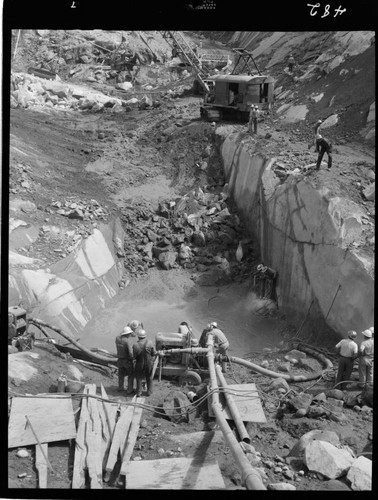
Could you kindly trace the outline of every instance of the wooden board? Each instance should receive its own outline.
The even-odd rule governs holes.
[[[89,417],[86,428],[86,433],[85,438],[88,450],[87,455],[87,465],[90,478],[90,489],[102,489],[102,461],[103,459],[102,450],[103,452],[102,443],[101,422],[98,407],[98,401],[94,398],[88,398],[88,409]],[[89,395],[96,395],[96,384],[89,384]]]
[[[41,443],[46,443],[76,438],[76,429],[71,399],[47,398],[43,398],[13,397],[12,401],[11,412],[8,427],[8,448],[12,448],[37,444],[37,441],[29,425],[25,430],[26,419],[24,415],[27,415],[31,422],[37,436]]]
[[[74,464],[72,482],[72,489],[85,488],[85,470],[87,466],[86,460],[87,454],[87,446],[85,438],[87,425],[89,420],[88,405],[88,398],[83,397],[81,400],[81,406],[80,417],[76,439],[75,446]],[[88,394],[89,387],[86,385],[83,391],[84,394]]]
[[[189,458],[171,458],[169,459],[164,459],[129,462],[126,467],[126,489],[167,489],[182,490],[201,489],[208,490],[225,489],[224,482],[218,464],[215,459],[197,460]]]
[[[121,475],[125,475],[126,471],[126,466],[130,459],[133,452],[134,448],[137,438],[139,430],[141,417],[143,411],[143,407],[135,407],[129,431],[127,438],[125,441],[124,449],[121,454],[122,463],[120,473]],[[145,402],[145,398],[141,397],[136,398],[136,402],[142,404]]]
[[[126,438],[129,431],[134,410],[135,406],[127,406],[119,418],[116,424],[109,453],[108,458],[106,465],[106,471],[110,472],[113,470],[118,458],[118,452],[122,451],[124,447]],[[137,396],[133,396],[132,402],[135,402]]]
[[[261,403],[261,401],[255,384],[252,383],[248,384],[238,384],[228,385],[240,414],[241,418],[244,422],[249,422],[266,423],[266,418]],[[222,412],[225,418],[232,421],[233,419],[226,404],[225,396],[221,393],[219,395],[219,399],[222,406]],[[208,398],[208,402],[209,416],[214,417],[214,414],[211,407],[211,398]]]
[[[35,465],[38,472],[38,480],[39,488],[47,488],[47,463],[45,457],[48,456],[48,443],[42,443],[41,445],[45,456],[43,454],[41,448],[38,444],[35,447]]]

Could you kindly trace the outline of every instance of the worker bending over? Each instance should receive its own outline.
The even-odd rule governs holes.
[[[322,124],[322,120],[318,120],[315,126],[315,138],[316,152],[318,152],[318,157],[315,169],[319,171],[324,154],[327,153],[328,159],[328,169],[332,168],[332,145],[331,141],[325,138],[320,134],[319,129],[320,125]]]
[[[153,342],[147,339],[147,335],[145,330],[141,329],[138,333],[138,341],[133,347],[133,352],[135,359],[136,394],[139,397],[142,393],[142,386],[143,378],[146,377],[147,389],[147,396],[152,395],[153,387],[152,374],[154,361],[157,354]]]
[[[130,327],[126,326],[120,334],[116,337],[115,342],[117,351],[118,381],[118,391],[124,391],[124,380],[126,376],[128,377],[127,390],[127,394],[132,394],[134,391],[133,384],[134,386],[134,362],[133,345],[135,341],[132,334],[132,330]]]

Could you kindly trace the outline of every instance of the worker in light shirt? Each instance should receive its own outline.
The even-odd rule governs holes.
[[[343,339],[335,346],[339,356],[338,372],[337,373],[336,384],[345,381],[350,381],[351,376],[353,369],[354,360],[355,360],[358,354],[358,347],[355,341],[357,334],[355,331],[351,330],[352,331],[348,331],[348,339]],[[341,390],[346,387],[346,384],[340,384],[340,388]]]

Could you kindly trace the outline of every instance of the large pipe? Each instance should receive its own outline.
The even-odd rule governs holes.
[[[260,475],[251,465],[241,448],[225,418],[222,412],[222,408],[219,402],[218,386],[217,381],[214,362],[213,344],[213,335],[209,334],[208,336],[207,343],[208,348],[207,355],[211,383],[212,397],[212,404],[211,404],[217,423],[220,427],[224,437],[230,449],[234,459],[241,473],[241,477],[242,485],[246,487],[249,490],[266,490]]]
[[[50,325],[39,319],[35,318],[31,318],[27,321],[32,324],[35,324],[35,326],[40,327],[40,326],[49,328],[53,330],[62,336],[74,345],[94,359],[105,361],[111,363],[117,363],[118,358],[107,356],[102,356],[94,353],[76,341],[68,335],[63,332],[60,328]]]
[[[310,375],[291,375],[274,372],[266,369],[260,366],[250,362],[241,358],[230,356],[223,356],[222,359],[224,361],[230,361],[243,366],[250,369],[255,372],[260,373],[266,376],[274,378],[282,378],[289,382],[302,382],[307,381],[314,380],[322,376],[323,372],[317,373]]]
[[[249,444],[250,442],[250,437],[246,429],[235,402],[230,392],[227,392],[228,386],[222,372],[221,368],[218,363],[217,365],[215,365],[216,374],[221,385],[224,390],[224,395],[229,409],[239,434],[240,439],[245,442]]]

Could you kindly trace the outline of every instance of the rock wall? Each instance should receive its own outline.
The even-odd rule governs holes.
[[[279,272],[277,284],[278,305],[285,314],[299,324],[304,318],[312,302],[307,323],[319,330],[329,329],[343,336],[352,328],[358,332],[373,325],[374,307],[374,261],[352,246],[361,236],[361,210],[356,204],[349,200],[332,196],[326,187],[315,189],[309,181],[291,176],[282,184],[271,168],[275,161],[253,151],[251,144],[243,143],[241,135],[236,132],[232,133],[225,127],[218,127],[217,132],[226,180],[248,232],[259,241],[262,261]]]
[[[62,329],[66,334],[76,335],[97,312],[106,305],[108,299],[114,296],[119,289],[119,282],[123,274],[123,261],[117,256],[122,253],[124,234],[120,221],[117,219],[107,225],[103,224],[93,230],[93,234],[83,241],[74,253],[52,265],[49,269],[24,269],[10,268],[9,275],[9,305],[16,305],[22,300],[24,307],[31,312],[31,316],[38,318]]]

